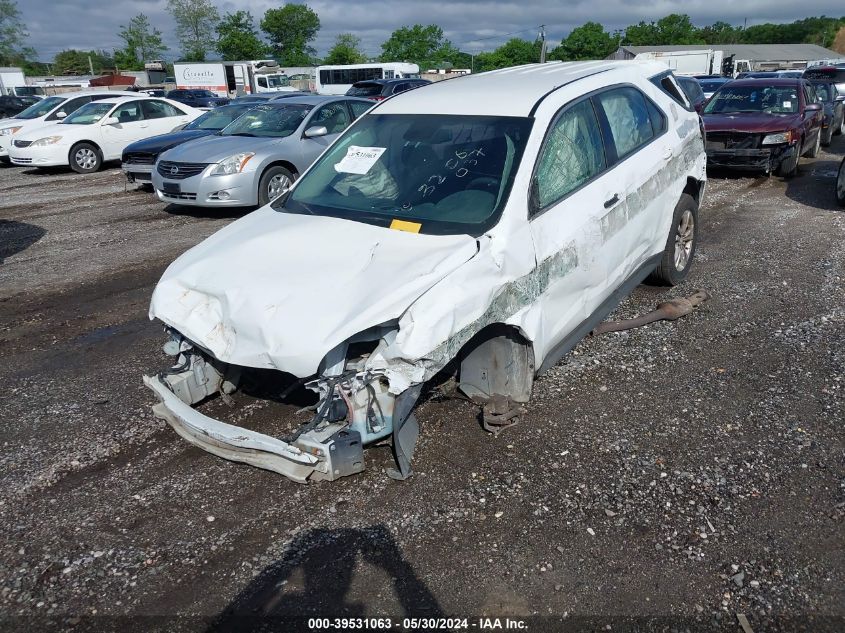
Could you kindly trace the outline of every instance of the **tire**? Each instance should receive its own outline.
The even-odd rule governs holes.
[[[92,173],[98,171],[102,164],[102,155],[99,149],[94,145],[90,143],[83,142],[75,145],[71,148],[69,155],[69,163],[71,168],[78,173]]]
[[[806,157],[813,158],[817,157],[819,153],[821,142],[821,128],[816,136],[816,139],[810,150],[805,154]]]
[[[259,183],[258,192],[258,198],[259,206],[265,206],[284,192],[284,189],[289,188],[294,181],[296,176],[282,166],[272,166],[263,173]]]
[[[697,246],[698,224],[698,204],[689,194],[682,194],[674,210],[670,231],[661,260],[649,278],[652,282],[664,285],[674,286],[684,281],[690,270]]]
[[[799,159],[798,150],[796,150],[795,154],[789,159],[780,163],[777,169],[777,175],[783,178],[792,178],[797,172],[798,163]]]
[[[823,132],[821,140],[821,145],[826,147],[830,145],[832,141],[834,130],[833,126],[831,125]]]
[[[845,207],[845,159],[843,159],[839,167],[836,183],[836,196],[837,202],[841,207]]]
[[[845,134],[845,111],[843,111],[843,116],[841,120],[840,119],[840,124],[834,133],[837,135],[841,135]]]

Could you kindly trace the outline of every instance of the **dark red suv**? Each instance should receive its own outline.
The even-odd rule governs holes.
[[[815,157],[819,151],[823,118],[822,104],[817,103],[809,84],[803,79],[765,79],[734,80],[719,89],[705,106],[702,113],[706,132],[706,147],[708,166],[755,170],[786,176],[795,175],[800,156]]]

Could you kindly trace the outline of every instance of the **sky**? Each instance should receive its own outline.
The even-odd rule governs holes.
[[[381,51],[380,45],[395,29],[415,24],[438,24],[452,43],[468,53],[492,50],[512,37],[535,39],[540,24],[546,24],[547,39],[553,48],[574,28],[588,21],[598,21],[611,31],[642,21],[652,21],[671,13],[687,13],[696,25],[703,26],[719,21],[748,26],[764,22],[787,22],[813,16],[842,16],[845,12],[842,0],[747,0],[577,0],[317,0],[305,3],[320,17],[321,27],[314,45],[320,55],[325,55],[338,34],[351,31],[361,39],[363,51],[369,56],[377,56]],[[41,61],[51,61],[56,52],[72,48],[86,50],[120,48],[123,43],[118,34],[121,26],[137,13],[144,13],[162,33],[165,44],[169,46],[168,59],[178,58],[180,52],[172,20],[166,9],[166,0],[16,0],[30,35],[29,43],[37,52]],[[257,0],[212,0],[222,14],[242,9],[251,11],[257,26],[266,9],[285,5],[283,1]]]

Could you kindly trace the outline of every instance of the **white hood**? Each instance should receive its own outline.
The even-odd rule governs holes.
[[[238,220],[182,255],[165,272],[153,294],[149,318],[159,318],[222,361],[243,366],[278,369],[302,377],[314,374],[326,353],[358,332],[397,318],[418,298],[440,280],[473,257],[477,250],[476,240],[466,235],[435,236],[409,233],[336,218],[280,213],[267,206]]]

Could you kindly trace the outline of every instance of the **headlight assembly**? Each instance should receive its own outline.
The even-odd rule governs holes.
[[[222,161],[212,170],[211,175],[227,175],[241,173],[250,159],[256,154],[249,152],[247,153],[242,153],[231,156]]]
[[[42,147],[57,144],[62,138],[62,136],[52,136],[39,139],[35,141],[30,145],[33,147]]]
[[[790,130],[786,132],[766,135],[763,139],[762,143],[763,145],[780,144],[787,143],[791,142],[793,138],[793,134]]]
[[[8,136],[12,135],[16,133],[20,130],[22,126],[18,126],[16,127],[7,127],[0,130],[0,136]]]

